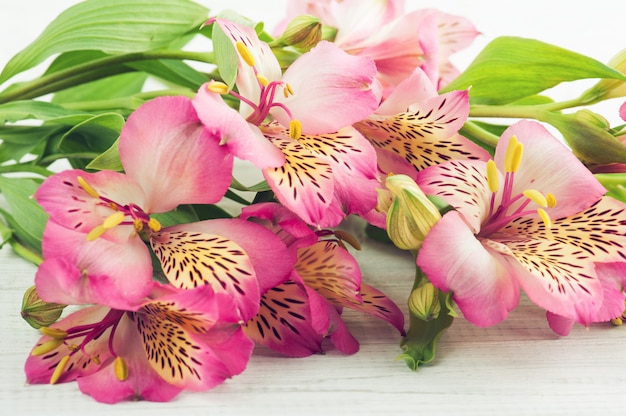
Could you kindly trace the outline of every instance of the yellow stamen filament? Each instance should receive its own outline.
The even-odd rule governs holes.
[[[105,233],[107,229],[102,225],[98,225],[89,232],[86,237],[87,241],[94,241]]]
[[[523,195],[527,198],[534,202],[538,205],[543,208],[545,208],[549,207],[549,204],[547,198],[543,194],[536,190],[532,189],[528,189],[524,191],[523,190]]]
[[[238,41],[235,46],[236,46],[237,51],[241,57],[249,66],[254,67],[255,65],[255,60],[250,51],[244,43],[240,41]]]
[[[96,190],[92,187],[80,176],[79,177],[78,175],[77,180],[79,184],[85,192],[86,192],[91,196],[95,198],[99,198],[99,195]]]
[[[289,133],[290,137],[294,140],[298,140],[302,134],[302,126],[299,120],[291,120],[290,122],[289,129]]]
[[[227,94],[229,93],[229,89],[227,84],[220,82],[216,81],[212,81],[208,83],[207,88],[210,92],[216,93],[222,95]]]
[[[56,384],[61,376],[70,359],[70,355],[66,355],[60,360],[55,369],[50,379],[50,384]]]
[[[105,219],[102,225],[106,230],[111,229],[122,223],[125,217],[125,215],[121,212],[116,212]]]
[[[538,214],[544,223],[546,228],[546,229],[550,229],[552,226],[552,222],[549,216],[546,211],[540,208],[537,211]]]
[[[63,343],[62,339],[53,338],[53,339],[47,341],[36,347],[32,350],[31,355],[38,356],[46,354],[54,350]]]
[[[157,232],[161,230],[162,227],[159,221],[153,218],[150,218],[148,222],[148,226],[153,232]]]
[[[267,78],[260,74],[257,74],[256,79],[257,77],[257,79],[261,85],[266,87],[269,85],[269,81]]]
[[[286,83],[284,86],[283,93],[284,97],[287,98],[291,95],[294,95],[294,92],[290,84]]]
[[[53,338],[61,339],[65,339],[68,335],[67,332],[61,329],[55,328],[46,327],[42,327],[39,329],[42,334]]]
[[[495,163],[492,159],[487,162],[487,179],[489,188],[492,193],[497,191],[499,186],[498,179],[498,171]]]
[[[128,368],[125,362],[122,358],[118,356],[115,360],[114,363],[114,372],[118,380],[123,381],[125,381],[128,377]]]
[[[552,193],[548,193],[546,196],[547,201],[548,205],[548,208],[553,208],[556,206],[557,202],[556,198],[555,197]]]

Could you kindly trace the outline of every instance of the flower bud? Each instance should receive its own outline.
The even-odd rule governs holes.
[[[415,182],[409,177],[405,175],[392,175],[387,178],[386,185],[393,196],[393,199],[387,210],[387,232],[390,238],[397,247],[406,250],[416,251],[420,248],[424,239],[429,231],[441,217],[439,210],[427,197]]]
[[[604,122],[601,117],[588,111],[579,111],[573,114],[564,114],[548,112],[542,115],[541,120],[549,123],[558,129],[576,156],[587,164],[597,164],[601,165],[615,163],[626,163],[626,145],[617,139],[604,128]]]
[[[439,300],[439,290],[433,286],[431,282],[426,282],[413,290],[410,295],[408,301],[409,311],[415,316],[425,321],[429,321],[438,318],[441,308]]]
[[[608,78],[604,78],[597,83],[583,94],[586,102],[595,102],[612,98],[621,97],[626,96],[626,82],[623,80]],[[608,66],[626,75],[626,49],[623,49],[608,62]]]
[[[281,39],[286,45],[293,46],[300,49],[308,50],[315,46],[322,38],[322,24],[318,18],[308,15],[303,15],[295,18],[289,23],[285,31],[281,37]]]
[[[37,329],[41,327],[45,327],[57,321],[66,305],[44,302],[38,295],[35,287],[33,286],[26,291],[23,298],[21,314],[22,318],[28,322],[32,327]]]

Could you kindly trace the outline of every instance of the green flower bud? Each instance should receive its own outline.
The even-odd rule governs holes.
[[[287,45],[301,49],[308,50],[315,46],[322,38],[322,24],[318,18],[308,15],[303,15],[297,17],[290,22],[280,39]]]
[[[558,129],[576,156],[584,162],[599,165],[615,163],[626,163],[626,145],[616,138],[605,129],[606,124],[602,117],[588,111],[580,111],[573,114],[564,114],[548,112],[542,115],[541,120],[549,123]]]
[[[439,290],[433,286],[431,282],[425,282],[413,290],[410,295],[408,301],[409,311],[415,316],[425,321],[429,321],[433,319],[437,319],[441,310],[441,306],[439,300]]]
[[[39,296],[34,286],[26,290],[23,298],[21,314],[22,318],[30,325],[34,328],[46,327],[57,321],[66,305],[44,302]]]
[[[586,102],[595,102],[608,99],[626,96],[626,82],[623,80],[608,78],[604,78],[597,83],[583,94]],[[617,70],[623,74],[626,74],[626,49],[623,49],[608,62],[608,66]]]
[[[397,247],[406,250],[416,251],[420,248],[426,235],[441,217],[440,212],[411,178],[405,175],[392,175],[387,178],[386,183],[387,188],[393,196],[392,201],[387,210],[387,232],[390,238]],[[381,203],[379,209],[386,207],[384,198],[380,198]]]

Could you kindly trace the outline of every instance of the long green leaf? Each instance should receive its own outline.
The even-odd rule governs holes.
[[[596,60],[568,50],[536,40],[514,37],[500,37],[489,43],[462,74],[448,85],[442,92],[469,88],[471,104],[488,104],[492,105],[505,104],[539,93],[562,82],[590,78],[608,78],[626,80],[624,75]]]
[[[39,185],[37,181],[25,178],[7,178],[0,175],[0,190],[3,194],[9,207],[10,215],[5,210],[2,214],[13,229],[16,237],[21,241],[25,243],[37,252],[41,253],[41,243],[43,232],[48,216],[32,197]]]
[[[0,83],[25,70],[33,67],[54,54],[79,50],[99,50],[109,53],[125,53],[162,48],[175,41],[180,37],[198,28],[207,19],[208,9],[190,0],[87,0],[67,9],[45,28],[42,34],[33,42],[11,59],[0,75]]]
[[[14,122],[27,119],[49,120],[53,120],[65,117],[72,117],[85,112],[67,109],[59,105],[42,101],[26,100],[0,104],[0,124],[4,124],[8,122]]]

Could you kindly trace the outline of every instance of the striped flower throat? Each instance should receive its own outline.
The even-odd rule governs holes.
[[[137,233],[144,237],[154,232],[158,232],[161,228],[159,221],[151,217],[140,207],[133,203],[122,205],[100,194],[79,175],[77,180],[82,189],[92,197],[100,200],[102,205],[115,211],[110,215],[99,225],[93,228],[87,235],[87,240],[92,241],[103,235],[106,231],[114,228],[119,225],[132,225]]]
[[[516,137],[512,135],[507,148],[504,163],[504,184],[500,190],[498,167],[492,159],[487,162],[487,181],[491,196],[487,218],[477,236],[486,237],[500,230],[515,219],[537,213],[548,230],[553,225],[547,210],[556,206],[556,197],[550,193],[545,194],[535,189],[526,189],[520,193],[513,195],[515,174],[519,169],[523,155],[523,144],[518,141]],[[539,208],[534,209],[527,206],[531,203],[536,204]],[[497,197],[501,189],[499,203]]]
[[[284,104],[275,100],[277,94],[282,88],[282,94],[284,98],[294,95],[294,91],[289,84],[279,80],[269,81],[257,68],[254,57],[246,45],[242,41],[237,41],[235,45],[238,53],[241,58],[246,64],[252,68],[260,90],[259,98],[257,103],[230,89],[225,83],[217,81],[212,81],[208,83],[208,87],[209,91],[223,95],[226,94],[231,95],[252,108],[251,114],[247,116],[246,120],[250,123],[258,126],[264,122],[274,108],[280,108],[287,114],[290,120],[289,127],[289,134],[292,139],[296,140],[301,136],[302,128],[300,121],[295,119],[288,107]]]

